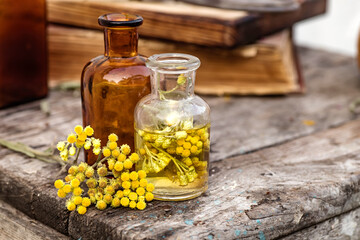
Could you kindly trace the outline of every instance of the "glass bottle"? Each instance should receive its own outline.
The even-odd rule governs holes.
[[[47,79],[47,59],[46,36],[46,15],[45,0],[25,0],[20,2],[9,0],[2,0],[0,3],[0,93],[0,108],[9,106],[41,98],[46,97],[48,92]]]
[[[138,103],[135,110],[135,147],[140,159],[136,166],[137,170],[144,169],[147,173],[148,181],[155,185],[154,195],[157,200],[184,200],[197,197],[207,190],[210,141],[210,108],[204,100],[194,94],[194,86],[196,69],[200,66],[200,60],[192,55],[173,53],[167,53],[152,56],[147,60],[146,65],[151,71],[152,92]]]
[[[139,100],[150,92],[150,80],[149,71],[145,65],[145,58],[138,54],[138,36],[137,27],[141,25],[143,21],[142,17],[135,15],[123,13],[111,13],[100,16],[98,20],[99,24],[104,27],[105,50],[105,54],[93,59],[83,68],[81,86],[83,122],[84,126],[91,125],[95,133],[94,137],[101,139],[102,145],[106,144],[108,135],[111,133],[117,134],[119,138],[118,144],[127,144],[134,150],[134,108]],[[87,163],[92,164],[95,162],[97,157],[90,150],[85,155]]]

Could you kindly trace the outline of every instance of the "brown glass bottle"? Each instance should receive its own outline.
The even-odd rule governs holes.
[[[44,97],[47,95],[47,63],[46,40],[46,29],[45,0],[25,0],[20,2],[11,0],[0,0],[0,108]]]
[[[83,126],[91,125],[95,132],[94,137],[101,139],[102,147],[106,144],[109,133],[116,133],[119,138],[118,145],[127,144],[134,150],[134,110],[137,103],[142,97],[150,93],[150,82],[149,71],[145,65],[145,58],[138,55],[137,47],[138,45],[138,38],[137,27],[141,25],[144,20],[140,16],[122,13],[113,13],[100,16],[98,20],[99,24],[104,27],[105,41],[105,54],[92,59],[83,69],[81,85],[82,93]],[[87,163],[92,164],[96,161],[96,156],[89,150],[86,154],[86,159]]]

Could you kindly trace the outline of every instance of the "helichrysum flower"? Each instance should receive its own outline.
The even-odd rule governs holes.
[[[121,201],[121,205],[125,207],[127,207],[129,204],[129,199],[126,197],[122,197],[120,201]]]
[[[68,151],[69,150],[65,149],[60,152],[60,157],[63,159],[61,160],[67,161],[68,159]]]
[[[112,200],[113,199],[111,194],[105,194],[103,198],[103,199],[107,204],[111,204]]]
[[[85,196],[82,200],[82,206],[87,207],[89,207],[91,205],[91,201],[90,198],[86,197]]]
[[[128,196],[130,194],[131,190],[129,189],[125,189],[124,188],[123,193],[124,196]]]
[[[130,156],[130,160],[134,163],[136,163],[139,159],[139,155],[136,153],[132,153]]]
[[[139,169],[138,174],[139,179],[142,179],[146,178],[146,172],[144,170],[140,170]]]
[[[76,152],[76,148],[73,146],[72,145],[69,149],[69,155],[74,156]]]
[[[88,137],[89,135],[89,137],[93,135],[94,131],[93,128],[89,127],[91,126],[86,126],[84,130],[84,132],[85,132]]]
[[[115,150],[117,147],[117,143],[115,142],[110,142],[107,144],[109,149],[111,150]]]
[[[131,184],[130,181],[123,181],[122,183],[122,187],[125,189],[130,189],[131,188]]]
[[[141,196],[145,194],[145,189],[143,187],[139,187],[136,189],[136,193]]]
[[[136,181],[131,181],[131,187],[133,190],[137,189],[140,185],[140,183],[137,179]]]
[[[107,186],[108,182],[107,178],[103,177],[100,177],[98,181],[98,185],[102,188],[105,188]]]
[[[66,204],[66,206],[69,212],[70,211],[74,211],[76,208],[76,206],[72,201],[68,201]]]
[[[114,166],[114,169],[119,172],[121,172],[123,170],[124,166],[123,162],[121,162],[117,161]]]
[[[54,184],[55,188],[59,189],[63,187],[65,185],[63,181],[59,179],[55,181]]]
[[[108,167],[103,166],[99,168],[98,167],[97,172],[99,176],[103,177],[107,176],[108,171],[107,168]]]
[[[111,155],[111,151],[108,147],[104,147],[102,151],[102,152],[104,156],[105,157],[109,157]]]
[[[128,155],[129,154],[131,150],[129,145],[125,144],[124,143],[121,147],[121,152],[126,155]]]
[[[101,200],[97,201],[97,202],[95,207],[100,210],[104,210],[107,206],[106,202],[104,200]]]
[[[81,215],[82,215],[86,213],[87,212],[87,208],[81,205],[79,207],[78,205],[77,212]]]
[[[186,131],[179,131],[175,133],[175,138],[178,139],[183,139],[187,137],[187,135]]]
[[[88,166],[88,164],[84,162],[83,162],[79,164],[78,169],[79,172],[83,173],[87,170]]]
[[[95,155],[99,155],[101,151],[101,150],[100,146],[99,148],[93,148],[93,152]]]
[[[90,178],[94,175],[94,171],[93,167],[88,167],[85,172],[85,176],[88,178]]]
[[[79,134],[83,132],[83,127],[81,125],[77,125],[77,127],[76,125],[74,129],[75,133]]]
[[[76,196],[80,196],[82,193],[83,191],[84,190],[79,187],[75,187],[73,190],[73,195]]]
[[[152,183],[148,183],[150,184],[147,184],[146,189],[148,192],[152,192],[155,188],[153,184]]]
[[[67,140],[69,143],[75,143],[77,138],[76,139],[76,135],[72,133],[68,135]]]
[[[114,142],[118,141],[118,136],[115,134],[113,133],[109,135],[108,138],[109,141]]]
[[[76,178],[81,182],[83,182],[85,179],[86,178],[84,173],[80,172],[76,174]]]
[[[124,163],[124,168],[129,169],[131,169],[133,165],[133,163],[130,159],[126,159]]]
[[[141,179],[140,181],[140,185],[141,187],[145,187],[149,184],[148,183],[146,179]]]
[[[121,180],[124,181],[128,181],[130,178],[130,174],[127,172],[123,172],[121,175]]]
[[[101,144],[101,140],[100,139],[92,138],[92,143],[94,148],[100,148]]]
[[[58,197],[63,198],[67,197],[66,196],[66,194],[64,190],[62,189],[58,189],[57,193]]]
[[[72,166],[68,169],[68,173],[74,176],[78,173],[78,167],[76,166]]]
[[[118,148],[114,149],[111,153],[112,157],[117,158],[118,158],[118,157],[120,154],[120,150],[121,149]]]
[[[116,208],[120,206],[121,204],[120,199],[118,197],[114,197],[111,203],[111,207]]]
[[[118,190],[115,195],[116,197],[120,199],[124,196],[123,191],[119,190]]]
[[[62,189],[66,194],[71,192],[72,188],[69,184],[65,184],[67,185],[64,185]]]
[[[137,208],[140,210],[142,210],[146,208],[146,203],[142,201],[139,201],[137,204]]]
[[[114,167],[116,160],[112,158],[108,159],[107,163],[108,161],[108,168],[109,170],[113,170],[114,168]]]
[[[128,196],[129,199],[133,201],[136,201],[138,197],[137,193],[133,192],[130,192]]]
[[[130,201],[129,206],[130,208],[135,209],[137,205],[136,201]]]
[[[79,179],[75,178],[72,180],[71,179],[70,185],[75,188],[76,186],[77,188],[80,184],[80,183]]]
[[[89,150],[91,146],[91,141],[86,141],[84,144],[84,148],[85,150]]]
[[[153,200],[154,198],[154,197],[153,193],[149,192],[146,192],[145,197],[146,201],[148,201],[148,202]]]
[[[82,202],[82,197],[80,196],[76,196],[73,198],[73,202],[77,205],[81,204]]]
[[[115,192],[114,188],[110,185],[106,186],[106,187],[104,191],[107,195],[108,194],[113,195]]]
[[[117,160],[121,162],[124,162],[126,159],[126,155],[122,153],[118,156]]]
[[[186,142],[183,144],[183,148],[186,149],[190,149],[191,147],[191,143],[190,142]]]
[[[143,148],[142,147],[139,151],[141,155],[145,155],[146,153],[145,149]]]
[[[57,148],[59,151],[63,151],[65,147],[65,142],[61,141],[57,143]]]
[[[65,177],[65,181],[68,182],[69,182],[75,178],[73,175],[68,175]]]
[[[138,178],[138,173],[136,171],[132,171],[129,175],[129,178],[134,181],[136,181]]]

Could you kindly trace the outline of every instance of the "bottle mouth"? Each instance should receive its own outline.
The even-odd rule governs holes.
[[[147,67],[155,71],[156,71],[164,73],[179,74],[198,69],[200,65],[200,60],[196,57],[188,54],[176,53],[166,53],[162,54],[157,54],[153,55],[147,59],[146,64]]]
[[[106,27],[135,27],[139,26],[143,23],[143,19],[141,16],[133,14],[125,13],[109,13],[107,14],[101,15],[98,19],[99,26],[100,25]]]

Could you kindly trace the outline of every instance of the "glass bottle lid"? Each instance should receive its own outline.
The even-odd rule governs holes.
[[[141,16],[127,13],[110,13],[102,15],[98,18],[98,20],[99,25],[106,27],[135,27],[139,26],[143,23],[143,19]]]

